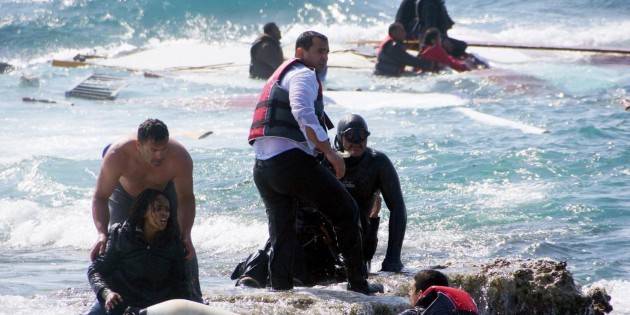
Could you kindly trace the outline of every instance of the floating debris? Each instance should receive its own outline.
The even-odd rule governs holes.
[[[98,74],[93,74],[71,90],[64,93],[68,97],[74,97],[101,100],[114,100],[122,88],[126,85],[125,81],[121,78],[113,76]]]

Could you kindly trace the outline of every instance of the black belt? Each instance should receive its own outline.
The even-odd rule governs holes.
[[[283,152],[267,160],[263,160],[255,159],[255,167],[269,167],[282,165],[286,165],[290,163],[312,160],[316,158],[297,148],[295,148],[290,150]]]

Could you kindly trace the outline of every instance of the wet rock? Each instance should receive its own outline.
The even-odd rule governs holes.
[[[547,314],[551,315],[570,314],[603,314],[611,312],[610,298],[602,288],[593,288],[584,294],[576,284],[565,263],[548,260],[514,261],[500,259],[493,262],[460,270],[455,267],[450,267],[443,271],[448,274],[452,286],[459,287],[469,292],[478,305],[481,314]],[[407,296],[414,273],[401,274],[381,273],[370,277],[370,281],[384,284],[385,293],[374,296],[368,296],[344,290],[342,285],[308,288],[298,288],[289,292],[272,292],[260,289],[247,289],[237,288],[227,291],[206,292],[205,296],[211,306],[220,307],[239,313],[275,314],[396,314],[409,307]]]

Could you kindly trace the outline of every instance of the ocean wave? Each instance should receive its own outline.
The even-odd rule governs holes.
[[[0,56],[10,59],[25,55],[31,57],[64,49],[83,49],[87,47],[122,45],[145,46],[151,39],[168,40],[187,38],[211,42],[229,42],[249,40],[259,33],[263,22],[276,21],[284,33],[314,27],[350,39],[379,39],[385,35],[387,26],[393,20],[398,4],[384,0],[360,3],[353,1],[331,0],[309,1],[302,0],[282,1],[190,1],[173,3],[144,0],[130,0],[121,5],[119,1],[69,0],[51,0],[47,1],[11,1],[0,4],[0,11],[7,12],[0,20]],[[466,40],[489,41],[539,45],[576,45],[601,47],[612,46],[630,47],[630,35],[618,30],[630,28],[630,24],[621,12],[626,11],[624,4],[609,0],[603,4],[594,4],[587,0],[576,4],[565,1],[551,4],[515,4],[510,1],[486,2],[479,0],[470,2],[454,1],[448,3],[450,13],[457,22],[451,33]],[[378,32],[367,32],[362,35],[343,31],[351,27],[362,28],[376,27]],[[574,12],[589,11],[593,13],[578,15]]]

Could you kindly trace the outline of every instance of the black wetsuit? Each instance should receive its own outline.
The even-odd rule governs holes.
[[[378,227],[378,221],[368,219],[375,199],[380,191],[390,212],[388,244],[385,258],[382,264],[382,271],[400,271],[403,267],[400,257],[406,227],[407,215],[397,172],[388,157],[384,154],[368,147],[365,153],[359,158],[346,158],[346,175],[340,180],[356,201],[360,211],[363,229],[364,249],[367,261],[371,260],[376,246],[376,231]]]
[[[395,22],[401,23],[404,27],[406,31],[407,35],[407,39],[417,39],[417,32],[415,29],[418,20],[416,14],[416,0],[403,0],[400,5],[396,14]]]
[[[145,239],[141,228],[132,226],[128,223],[113,225],[109,235],[105,253],[97,258],[90,266],[88,270],[88,278],[91,286],[97,297],[97,300],[88,314],[93,315],[105,314],[104,306],[106,296],[109,290],[118,293],[123,299],[122,303],[107,314],[122,314],[127,306],[144,308],[167,300],[179,298],[192,300],[192,293],[189,283],[186,278],[185,265],[185,254],[184,247],[177,234],[169,240],[157,240],[155,244],[150,245]]]
[[[427,66],[427,62],[415,57],[407,52],[404,43],[391,39],[382,45],[377,58],[374,74],[388,76],[398,76],[402,74],[405,66],[411,66],[419,68],[423,68]]]
[[[344,159],[346,166],[346,175],[340,180],[357,202],[363,227],[362,234],[364,253],[364,261],[371,260],[377,245],[377,234],[379,219],[369,219],[369,214],[377,194],[381,193],[390,212],[388,248],[382,266],[383,271],[400,271],[403,267],[400,257],[406,226],[407,215],[397,173],[393,165],[386,155],[367,147],[365,154],[359,158],[348,158]],[[339,277],[343,265],[339,260],[335,232],[326,218],[313,212],[310,207],[300,207],[297,213],[297,237],[299,241],[295,246],[294,276],[306,285],[311,285],[321,281],[330,280],[344,280]],[[235,280],[244,275],[254,278],[262,287],[266,286],[268,274],[267,268],[269,245],[269,241],[264,249],[251,255],[236,267],[231,278]],[[330,243],[331,239],[335,242]]]
[[[251,59],[249,71],[250,77],[255,78],[268,79],[276,69],[283,61],[283,52],[279,41],[269,35],[263,34],[252,45],[250,52]]]
[[[436,28],[440,31],[445,47],[450,47],[446,50],[451,56],[458,57],[464,55],[467,47],[466,43],[462,41],[448,37],[448,31],[455,24],[449,15],[443,0],[418,0],[416,8],[416,14],[418,18],[418,24],[416,28],[420,35],[418,36],[421,38],[428,28]]]

